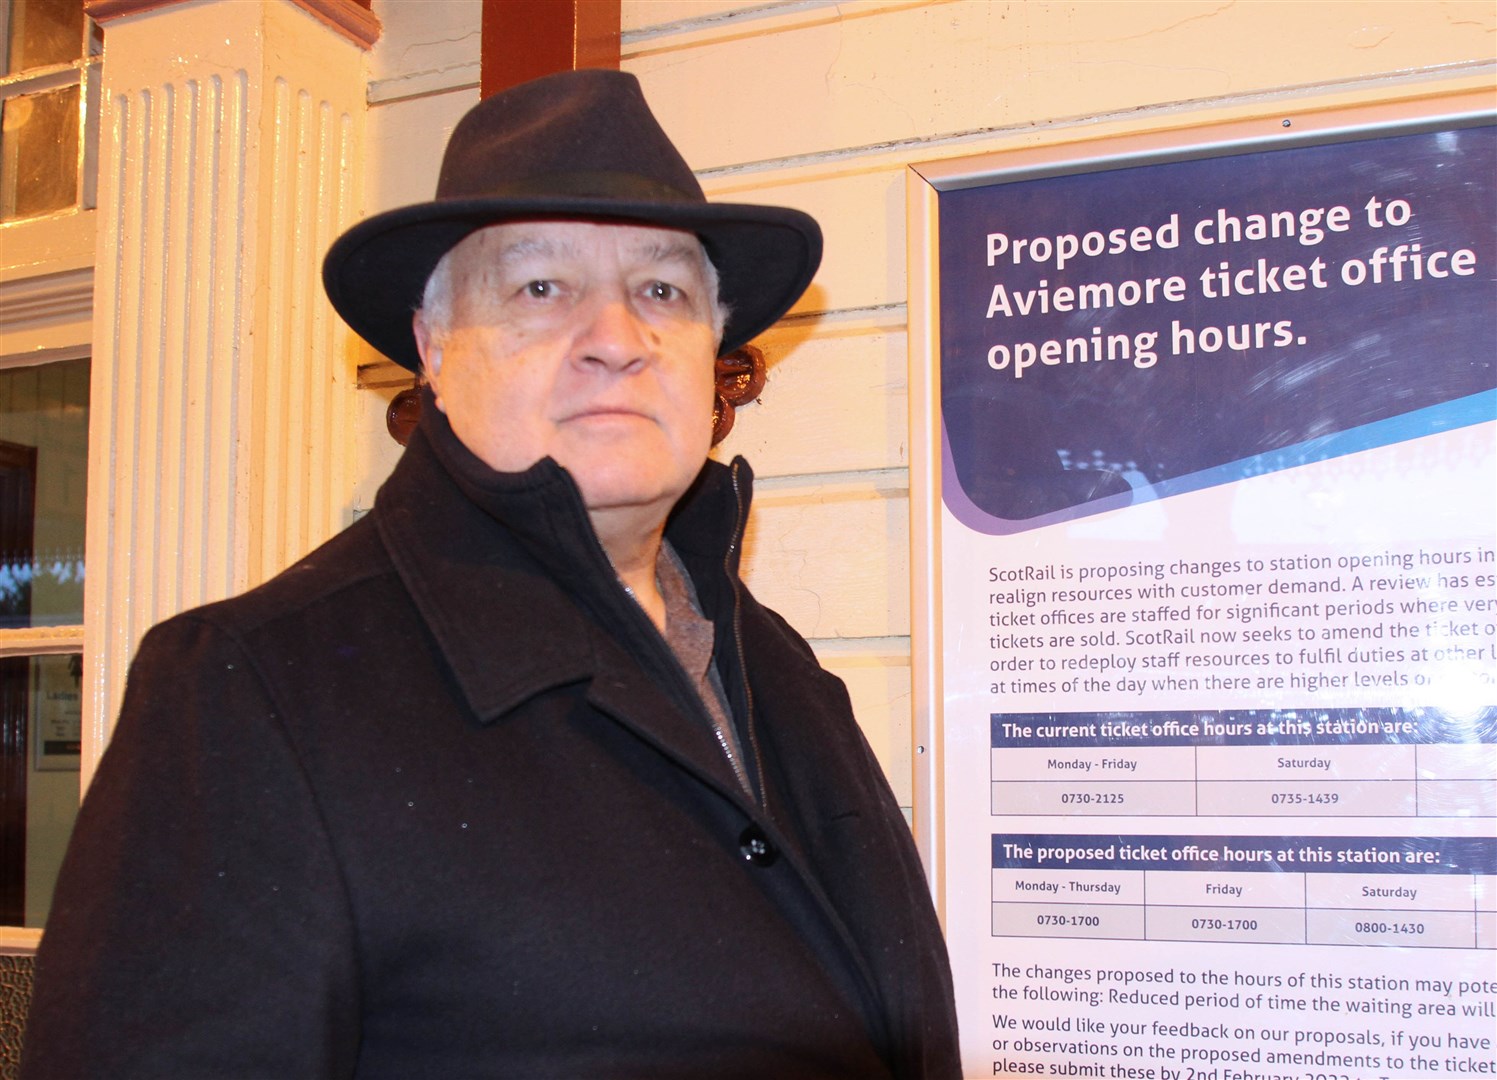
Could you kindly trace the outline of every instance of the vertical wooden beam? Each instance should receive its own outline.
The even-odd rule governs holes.
[[[539,76],[561,71],[588,68],[618,69],[620,56],[620,0],[483,0],[482,19],[480,93],[484,97]]]

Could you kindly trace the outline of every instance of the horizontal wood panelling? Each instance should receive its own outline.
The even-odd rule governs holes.
[[[738,33],[653,39],[623,62],[645,80],[649,99],[669,132],[690,131],[688,159],[698,168],[810,155],[1022,124],[1033,124],[1173,102],[1272,92],[1490,59],[1494,9],[1485,0],[1436,4],[1384,3],[1230,4],[1195,0],[1145,3],[940,3],[862,10],[857,4],[806,13],[768,33],[765,23],[747,21]]]
[[[775,487],[757,485],[754,511],[745,541],[745,577],[759,599],[780,612],[804,637],[815,638],[902,636],[910,632],[910,588],[908,558],[908,497],[902,472],[887,477],[834,479]]]
[[[828,317],[807,328],[797,323],[785,324],[759,339],[768,365],[768,380],[759,400],[738,410],[732,432],[714,455],[725,460],[738,453],[748,458],[759,477],[907,467],[907,362],[902,309],[856,316]]]
[[[378,107],[392,101],[470,87],[476,92],[480,74],[482,0],[424,0],[415,4],[409,0],[378,0],[373,9],[383,25],[380,39],[368,56],[368,102]],[[392,167],[400,162],[377,158]]]
[[[694,29],[715,26],[727,20],[738,24],[760,12],[786,8],[804,9],[825,6],[824,0],[793,0],[789,2],[767,3],[762,0],[647,0],[643,2],[624,2],[621,11],[621,29],[626,41],[669,33],[676,36]]]
[[[477,84],[457,90],[381,105],[368,111],[365,132],[371,151],[364,159],[365,215],[432,199],[442,156],[453,128],[464,113],[478,101]]]
[[[792,309],[792,313],[845,310],[905,301],[905,257],[903,224],[904,162],[891,162],[873,171],[839,170],[829,175],[808,171],[784,175],[755,175],[750,198],[741,178],[708,178],[704,186],[712,200],[780,204],[803,210],[819,220],[825,239],[823,262],[813,285]]]

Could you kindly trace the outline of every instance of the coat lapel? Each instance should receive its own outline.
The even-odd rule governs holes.
[[[533,696],[582,682],[599,721],[619,724],[764,828],[808,891],[805,918],[824,923],[856,974],[876,1041],[885,1041],[877,990],[863,953],[819,880],[811,854],[816,837],[775,824],[786,808],[804,829],[805,788],[819,785],[802,774],[823,757],[816,718],[800,715],[805,705],[774,690],[777,676],[815,662],[807,650],[784,654],[777,622],[751,605],[749,620],[761,669],[760,690],[781,718],[781,739],[795,747],[790,792],[778,793],[766,776],[767,806],[757,806],[746,796],[711,733],[709,719],[692,686],[653,625],[614,578],[571,478],[549,458],[518,474],[495,474],[463,448],[429,404],[422,424],[376,501],[375,525],[408,592],[478,722],[494,724]],[[688,504],[669,528],[673,543],[691,564],[705,605],[716,607],[720,635],[727,628],[723,605],[730,604],[737,542],[715,548],[703,514],[718,521],[735,506],[740,520],[747,507],[748,467],[737,462],[731,482],[709,484],[682,501]],[[515,634],[516,627],[536,627],[535,634]],[[790,807],[776,805],[782,795],[790,797]]]
[[[377,500],[375,522],[398,573],[478,722],[493,723],[534,696],[568,684],[589,683],[588,697],[601,713],[632,729],[638,736],[740,805],[744,797],[689,683],[648,619],[618,585],[594,537],[571,479],[548,459],[522,474],[475,473],[458,483],[425,437],[425,427],[415,437]],[[516,627],[535,626],[535,634],[516,635]],[[477,500],[472,484],[486,480]]]

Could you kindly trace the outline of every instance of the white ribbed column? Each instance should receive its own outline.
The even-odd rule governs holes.
[[[355,360],[346,332],[323,298],[318,275],[322,253],[358,211],[357,177],[364,109],[362,51],[378,28],[367,12],[346,0],[213,0],[160,4],[109,0],[88,9],[106,24],[91,407],[85,636],[84,784],[93,771],[117,712],[128,663],[145,629],[168,615],[258,584],[345,524],[350,502]]]

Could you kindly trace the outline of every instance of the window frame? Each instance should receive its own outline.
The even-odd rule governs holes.
[[[84,653],[84,623],[63,625],[16,628],[0,628],[0,658],[26,658]],[[49,363],[87,357],[91,354],[91,342],[86,340],[68,348],[60,348],[41,353],[21,354],[0,354],[0,370],[39,366]],[[43,928],[0,924],[0,954],[26,954],[35,952],[44,932]],[[0,317],[0,330],[8,319]],[[20,339],[22,335],[5,335],[9,338]],[[85,566],[88,561],[85,544]],[[85,725],[84,738],[88,737]]]
[[[90,356],[93,352],[92,327],[96,230],[96,175],[102,55],[90,55],[76,61],[0,76],[0,99],[81,82],[79,203],[47,214],[0,221],[0,369],[27,367]],[[0,657],[17,658],[83,653],[86,626],[80,624],[0,629]],[[43,927],[0,926],[0,954],[33,955],[43,935]],[[0,25],[8,21],[9,4],[0,5]],[[86,23],[86,34],[96,32]]]

